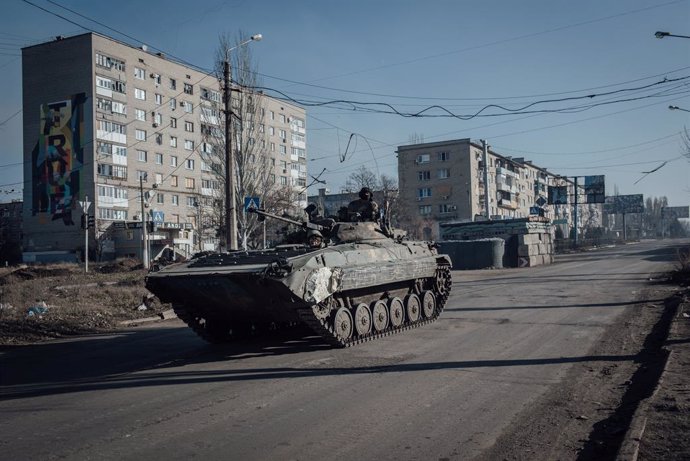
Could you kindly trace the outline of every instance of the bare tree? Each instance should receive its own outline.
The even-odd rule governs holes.
[[[222,92],[224,89],[223,67],[226,60],[230,62],[232,80],[231,85],[232,135],[231,146],[233,150],[235,163],[230,170],[236,174],[233,183],[235,191],[235,209],[237,213],[238,241],[243,249],[256,245],[263,240],[263,225],[258,222],[255,215],[243,211],[245,197],[261,197],[264,203],[271,206],[283,206],[274,202],[285,194],[275,185],[274,166],[266,148],[267,136],[264,128],[265,106],[265,96],[253,89],[260,86],[256,65],[249,46],[239,46],[248,39],[248,35],[240,31],[233,41],[228,35],[220,35],[215,58],[215,72]],[[205,222],[211,226],[223,223],[225,206],[216,206],[224,203],[226,161],[225,156],[224,118],[222,114],[222,101],[218,98],[210,98],[208,106],[202,105],[202,133],[208,144],[202,147],[202,158],[213,165],[212,169],[218,188],[210,218]],[[225,236],[227,242],[229,236]]]
[[[348,176],[345,183],[345,190],[348,192],[358,192],[361,188],[366,187],[370,188],[372,191],[378,189],[380,185],[379,179],[376,174],[363,165]]]

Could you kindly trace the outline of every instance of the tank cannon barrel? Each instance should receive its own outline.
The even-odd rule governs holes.
[[[305,229],[309,229],[321,231],[329,231],[330,227],[319,224],[311,222],[301,222],[288,218],[267,212],[265,210],[254,208],[249,208],[246,210],[250,213],[254,213],[258,215],[258,220],[263,221],[267,218],[271,218],[301,227]]]

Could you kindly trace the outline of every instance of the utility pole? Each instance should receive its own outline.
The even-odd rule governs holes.
[[[481,140],[483,148],[483,159],[484,167],[483,171],[484,185],[485,207],[485,216],[487,220],[490,220],[490,206],[489,199],[490,195],[489,191],[488,172],[488,145],[486,140]]]
[[[237,228],[235,204],[235,199],[234,152],[232,148],[232,117],[231,94],[231,71],[228,53],[226,53],[226,58],[224,62],[224,99],[225,139],[225,226],[226,246],[227,250],[237,250]]]
[[[140,177],[140,199],[141,211],[142,233],[142,262],[145,269],[149,268],[148,241],[147,229],[146,225],[145,204],[144,194],[143,187],[143,180],[147,175],[146,173]]]
[[[577,247],[578,245],[578,178],[577,175],[574,179],[574,214],[573,212],[574,220],[574,246]]]

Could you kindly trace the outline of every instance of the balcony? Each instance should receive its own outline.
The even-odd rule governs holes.
[[[502,198],[498,200],[498,206],[504,208],[515,210],[519,208],[517,201],[509,200],[511,199]]]

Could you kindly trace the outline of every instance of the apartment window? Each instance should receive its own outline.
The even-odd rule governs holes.
[[[171,156],[170,159],[170,166],[175,167],[179,166],[178,165],[178,157],[176,156]]]
[[[281,123],[285,123],[286,122],[286,118],[284,114],[280,114],[280,121]]]
[[[421,164],[430,162],[430,154],[421,154],[419,155],[418,155],[415,161],[417,164]]]
[[[155,173],[154,177],[155,179],[155,184],[162,184],[163,180],[163,177],[161,173]]]
[[[192,84],[184,83],[184,88],[183,90],[185,94],[193,95],[193,86]]]
[[[137,150],[137,153],[138,161],[143,162],[147,162],[147,151],[141,150]]]
[[[200,90],[200,97],[203,99],[209,100],[218,103],[222,102],[221,101],[221,96],[219,92],[205,88],[201,87]]]
[[[170,183],[171,187],[178,187],[178,176],[175,175],[171,175],[170,178]]]
[[[163,141],[163,135],[160,133],[155,133],[155,140],[156,144],[161,145],[162,145]]]
[[[194,196],[188,196],[187,199],[187,206],[191,207],[195,207],[197,204],[196,200]]]
[[[260,133],[264,133],[265,131],[265,126],[264,124],[260,124],[259,127],[259,131]]]
[[[176,90],[176,80],[172,78],[170,78],[169,81],[169,88],[173,90]]]
[[[188,113],[193,113],[193,109],[194,107],[193,103],[192,103],[188,101],[185,102],[183,107],[185,112]],[[180,106],[182,106],[182,102],[181,101]]]
[[[156,85],[160,85],[161,81],[161,76],[158,74],[154,74],[156,73],[152,74],[152,78],[153,80]]]
[[[101,131],[105,131],[109,133],[126,134],[126,125],[124,125],[113,122],[103,120],[99,120],[97,129]]]
[[[418,180],[423,181],[427,181],[431,179],[431,175],[429,170],[425,170],[423,171],[419,171],[418,174]]]
[[[171,117],[170,120],[170,126],[173,128],[177,128],[177,119],[173,117]]]
[[[450,169],[444,168],[446,169],[441,169],[437,170],[437,178],[440,179],[446,179],[450,177]]]
[[[165,202],[164,198],[164,194],[160,192],[159,191],[156,195],[156,200],[157,204],[164,204]]]
[[[126,87],[125,82],[114,80],[100,76],[96,76],[96,83],[97,89],[100,88],[107,90],[115,91],[124,94]]]
[[[142,89],[136,88],[135,89],[134,94],[136,99],[142,100],[146,100],[146,91]]]
[[[141,170],[137,170],[137,180],[140,180],[144,182],[148,182],[148,177],[147,172]]]
[[[171,110],[175,110],[177,105],[177,102],[175,98],[171,98],[169,101],[169,107]]]
[[[155,104],[160,105],[162,105],[162,95],[160,94],[155,93],[154,96],[154,98]]]
[[[153,115],[153,121],[154,125],[160,126],[162,123],[162,114],[157,112],[154,112]]]
[[[273,126],[269,126],[269,135],[274,136],[275,134],[275,128]]]
[[[439,207],[439,212],[442,214],[450,213],[455,211],[456,210],[456,206],[455,205],[445,204],[440,204]]]
[[[284,186],[288,184],[287,177],[283,176],[281,176],[280,179],[280,184]]]
[[[162,165],[163,163],[163,154],[161,153],[156,153],[155,156],[155,163],[158,165]]]
[[[280,144],[279,149],[280,154],[285,154],[287,153],[287,149],[285,145],[281,145]]]
[[[113,113],[121,115],[127,115],[126,106],[124,103],[113,101],[112,104],[112,109],[111,109]]]
[[[146,130],[135,129],[135,138],[140,141],[145,141],[147,137],[147,135]]]
[[[275,115],[274,111],[270,111],[270,120],[275,120]]]
[[[271,142],[270,145],[270,150],[271,152],[275,152],[275,143]]]
[[[135,109],[135,118],[138,120],[142,121],[146,121],[146,111],[141,109]]]
[[[280,130],[279,131],[279,136],[284,142],[286,139],[286,131],[282,129]]]
[[[417,192],[417,197],[420,198],[432,197],[432,192],[431,188],[419,188]]]
[[[177,137],[174,136],[170,136],[170,146],[176,148],[177,146]]]
[[[292,150],[292,154],[297,156],[301,158],[306,158],[306,153],[305,149],[299,148],[294,148],[293,146]]]
[[[187,150],[194,150],[194,141],[190,140],[185,140],[184,144],[184,148]]]
[[[185,131],[190,132],[194,132],[194,126],[193,122],[185,121]]]
[[[121,60],[99,53],[96,53],[96,65],[110,69],[114,69],[120,71],[125,71],[125,62]]]
[[[420,215],[430,215],[432,212],[432,206],[430,205],[424,205],[419,207],[419,211]]]
[[[146,74],[145,70],[137,67],[135,67],[134,70],[134,77],[138,79],[145,80],[146,76]]]
[[[173,205],[178,206],[179,204],[179,196],[177,195],[172,195],[171,197],[171,201]]]
[[[187,159],[185,163],[185,168],[189,170],[194,170],[194,159]]]
[[[195,187],[195,182],[194,178],[185,178],[185,188],[188,189],[194,189]]]
[[[443,161],[444,162],[449,160],[449,153],[447,152],[440,152],[439,151],[438,156],[439,161]]]

